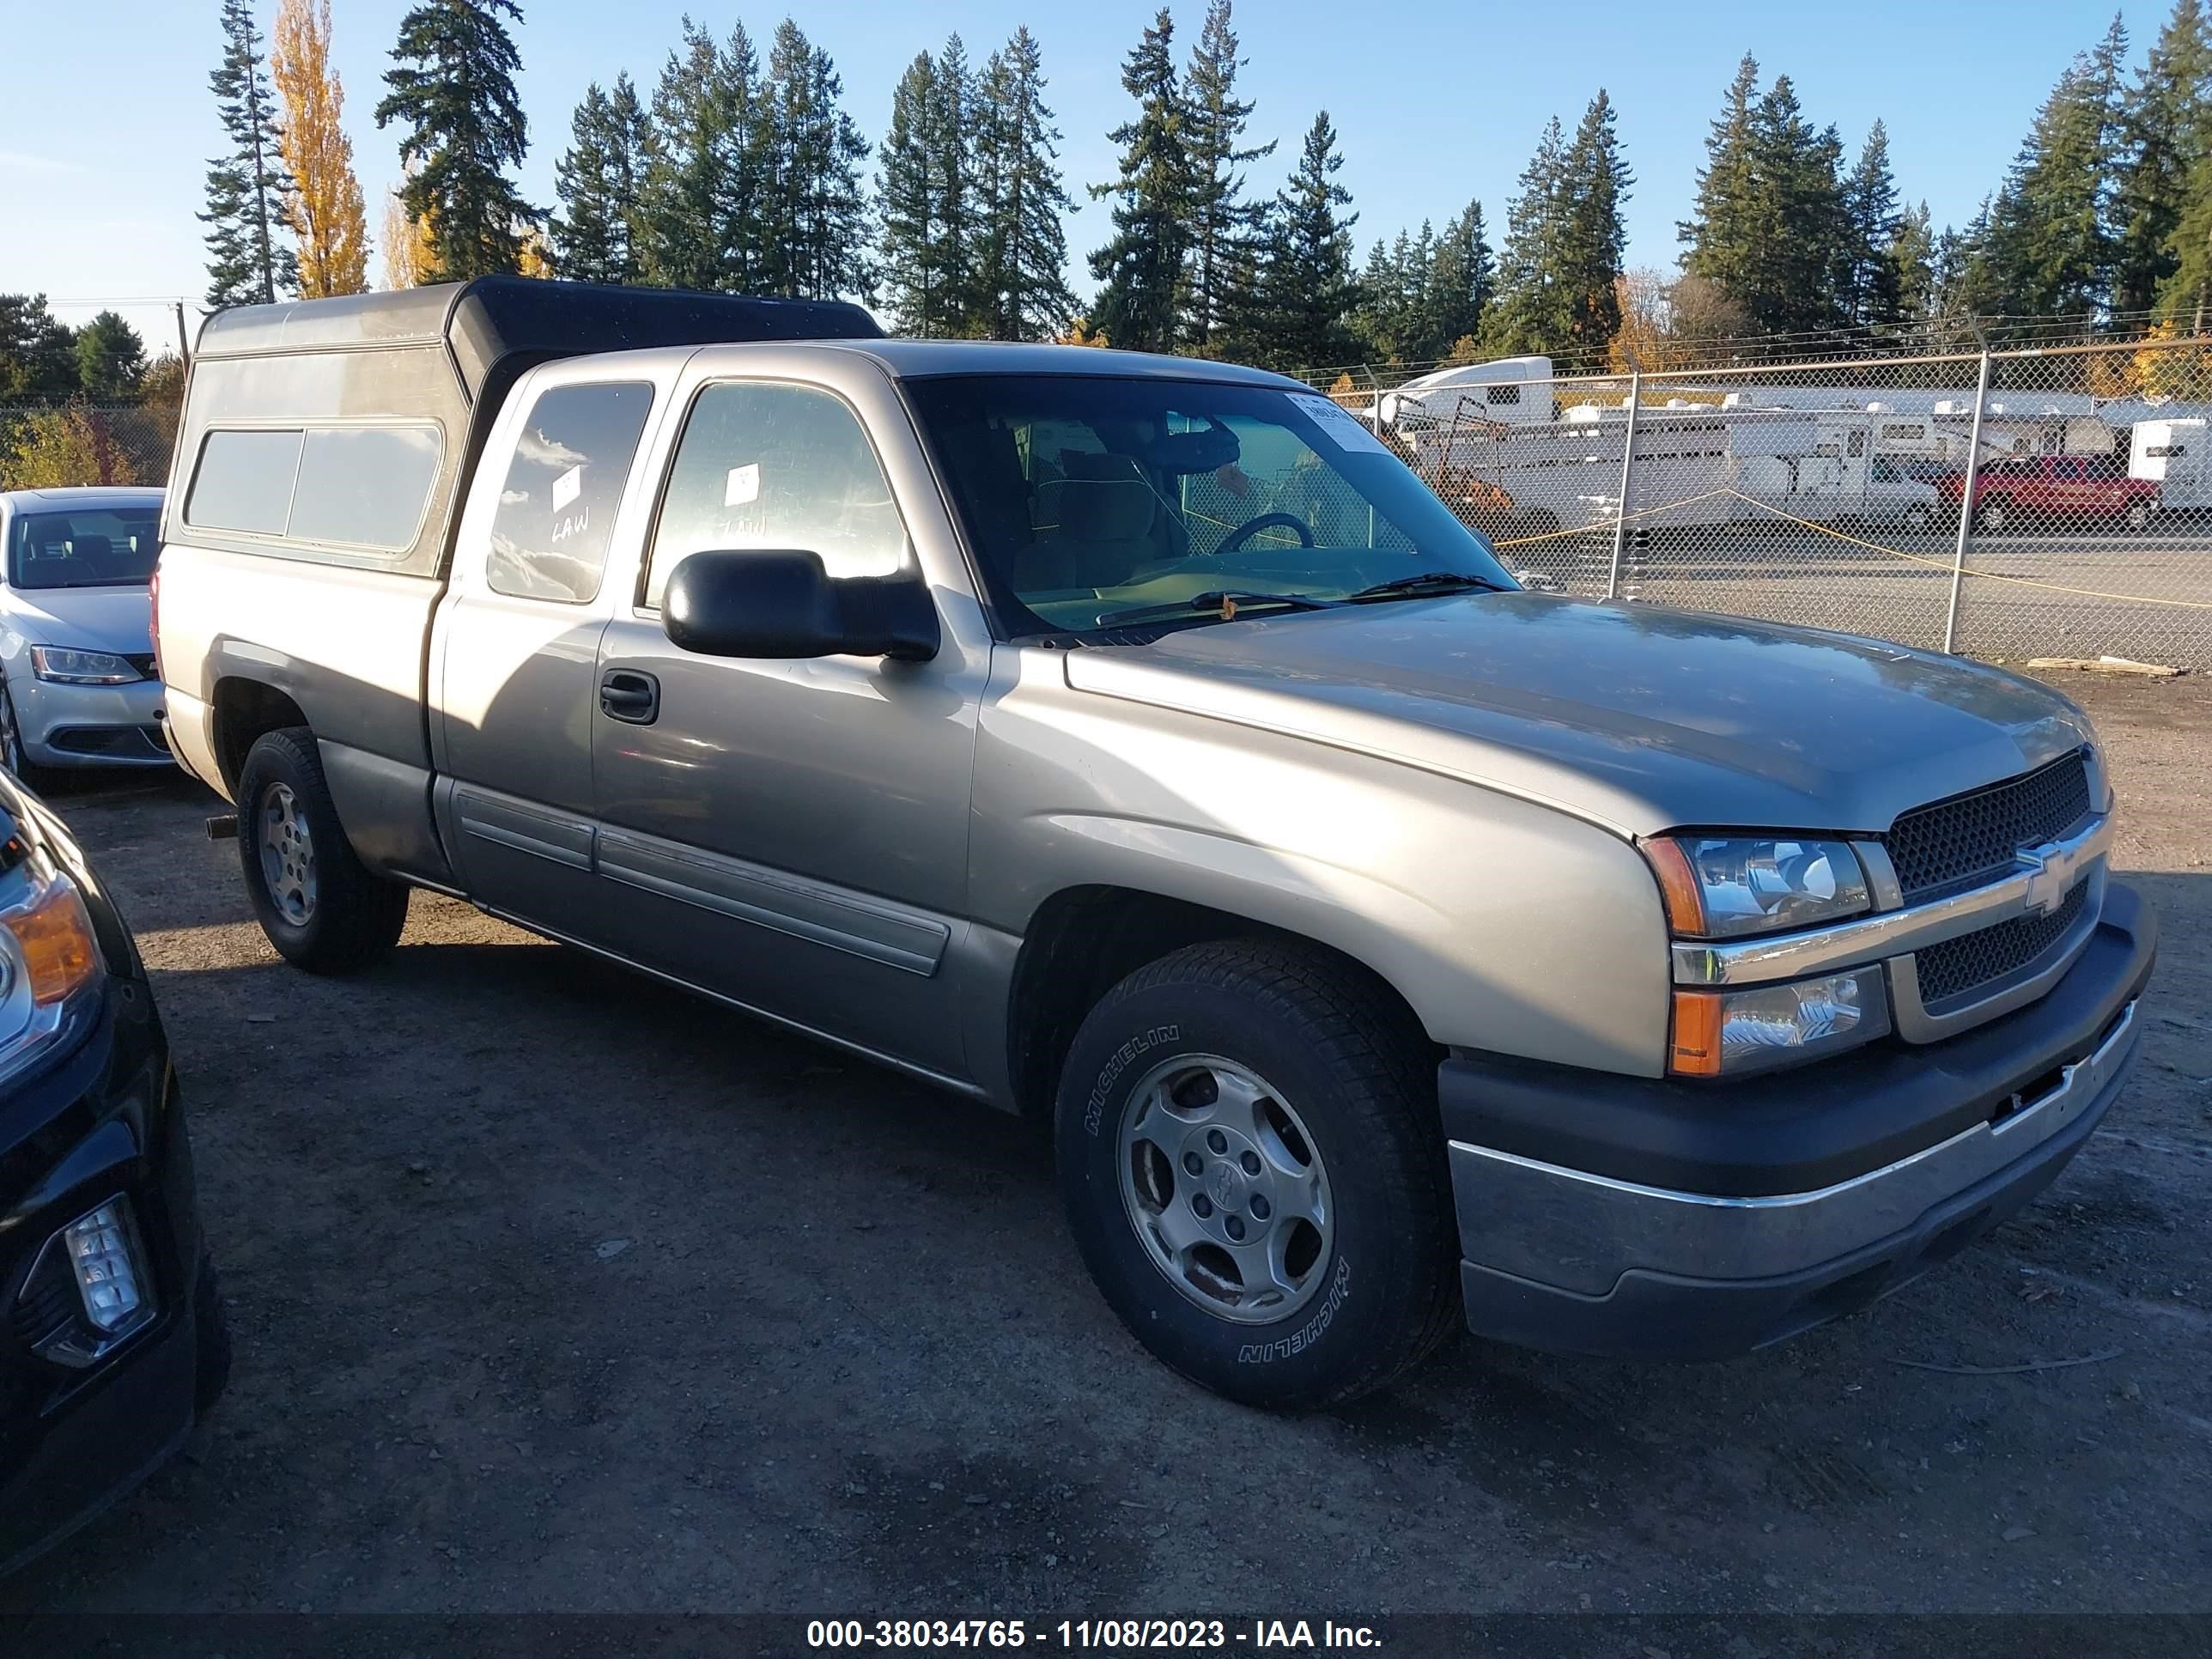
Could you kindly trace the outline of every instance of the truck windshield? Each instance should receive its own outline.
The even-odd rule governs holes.
[[[1273,594],[1336,601],[1412,577],[1467,578],[1460,586],[1515,586],[1485,542],[1459,521],[1362,422],[1321,395],[1197,380],[1070,376],[954,376],[908,382],[908,393],[936,451],[1001,622],[1013,635],[1164,621],[1189,604],[1194,623],[1220,618],[1223,592],[1247,603]],[[1376,597],[1419,597],[1418,580]]]
[[[9,585],[21,590],[147,585],[159,556],[158,507],[144,507],[23,514],[14,519],[5,552]]]

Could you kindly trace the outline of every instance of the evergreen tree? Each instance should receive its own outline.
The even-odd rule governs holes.
[[[1558,222],[1560,236],[1547,282],[1565,310],[1566,347],[1578,354],[1598,353],[1609,343],[1621,324],[1617,283],[1622,273],[1626,237],[1622,210],[1634,180],[1620,149],[1615,126],[1615,112],[1601,88],[1585,112],[1565,157]]]
[[[979,231],[975,170],[988,138],[979,130],[978,90],[957,34],[938,58],[917,54],[895,90],[890,123],[882,149],[878,188],[884,278],[891,307],[908,332],[936,336],[968,335],[986,327],[977,264]]]
[[[1601,89],[1587,110],[1571,143],[1555,117],[1547,128],[1509,208],[1508,239],[1499,268],[1497,301],[1488,309],[1484,333],[1485,348],[1498,353],[1594,353],[1606,347],[1621,324],[1618,290],[1626,237],[1621,210],[1634,180],[1620,152],[1610,99]]]
[[[2212,156],[2212,40],[2199,0],[2179,0],[2124,102],[2123,140],[2127,155],[2111,214],[2117,234],[2111,302],[2114,312],[2130,314],[2151,309],[2178,264],[2172,242],[2184,215],[2197,195],[2191,179]]]
[[[0,404],[42,402],[67,398],[81,388],[81,375],[72,331],[52,317],[44,295],[0,294]]]
[[[404,15],[385,79],[388,91],[374,112],[379,127],[402,123],[401,159],[417,165],[400,192],[404,210],[411,220],[427,225],[431,258],[425,281],[448,281],[517,270],[526,234],[543,216],[519,194],[503,169],[523,162],[527,150],[527,125],[514,84],[520,58],[501,18],[522,21],[516,0],[422,0]]]
[[[1352,323],[1364,352],[1385,362],[1399,364],[1423,360],[1433,354],[1424,351],[1431,259],[1433,256],[1433,226],[1424,221],[1419,242],[1401,230],[1393,242],[1376,241],[1359,276],[1360,306]]]
[[[939,97],[935,60],[927,52],[916,54],[894,89],[890,118],[881,149],[877,185],[885,300],[898,326],[910,333],[927,337],[945,333],[950,304],[939,261],[942,201],[936,184],[941,169],[936,151],[946,138],[938,124]]]
[[[1566,143],[1561,125],[1555,116],[1547,124],[1534,156],[1518,178],[1516,194],[1509,201],[1507,234],[1499,262],[1497,301],[1489,309],[1482,337],[1485,349],[1498,356],[1549,351],[1565,343],[1565,319],[1559,313],[1548,282],[1562,241],[1560,215]]]
[[[1885,264],[1894,286],[1895,305],[1894,321],[1910,324],[1928,317],[1936,308],[1937,293],[1936,263],[1937,251],[1927,204],[1924,201],[1900,214],[1898,227],[1885,256]]]
[[[86,396],[95,400],[120,400],[136,394],[148,366],[143,339],[126,320],[113,310],[103,310],[76,332],[74,344],[80,388]]]
[[[593,82],[573,115],[571,147],[556,164],[556,190],[562,207],[550,226],[554,265],[559,275],[573,281],[627,285],[642,281],[642,263],[632,227],[648,161],[651,136],[646,115],[629,74],[622,72],[610,94]]]
[[[2120,69],[2126,54],[2126,35],[2117,16],[2098,47],[2077,56],[2039,110],[1990,213],[1979,254],[1983,268],[1975,283],[1998,313],[2032,316],[2079,315],[2100,312],[2111,295],[2114,250],[2108,217],[2111,183],[2118,152],[2122,125]]]
[[[1817,131],[1807,121],[1789,77],[1778,76],[1763,95],[1756,95],[1759,64],[1747,53],[1724,96],[1723,112],[1708,130],[1706,167],[1699,172],[1695,217],[1677,228],[1688,249],[1681,260],[1685,273],[1711,280],[1742,307],[1752,328],[1761,333],[1793,333],[1828,328],[1844,319],[1847,307],[1838,289],[1859,263],[1839,172],[1842,144],[1834,127]],[[1886,137],[1875,158],[1878,174],[1887,174]],[[1877,218],[1893,213],[1893,188],[1888,209],[1875,209]]]
[[[1243,199],[1243,165],[1272,154],[1275,142],[1246,148],[1239,145],[1255,105],[1236,97],[1236,74],[1244,64],[1231,21],[1231,0],[1210,0],[1198,44],[1184,76],[1182,115],[1191,188],[1188,226],[1190,244],[1183,338],[1202,355],[1209,352],[1223,320],[1232,269],[1252,258],[1253,207]]]
[[[825,298],[869,294],[872,274],[868,257],[868,204],[861,174],[871,149],[853,120],[841,107],[842,82],[827,52],[811,45],[795,21],[787,18],[777,28],[770,50],[768,76],[761,89],[758,146],[762,160],[758,291],[781,297]]]
[[[1722,114],[1709,125],[1705,166],[1698,173],[1694,217],[1678,224],[1678,238],[1688,246],[1681,262],[1684,272],[1706,278],[1746,301],[1763,286],[1763,264],[1771,227],[1765,222],[1753,155],[1759,65],[1748,52],[1741,59],[1724,96]]]
[[[1886,127],[1878,118],[1871,127],[1856,164],[1841,187],[1842,256],[1835,279],[1838,307],[1844,322],[1862,326],[1895,323],[1900,315],[1900,273],[1891,255],[1904,222],[1890,167]]]
[[[726,47],[718,47],[709,30],[686,16],[679,46],[669,54],[653,94],[635,234],[643,279],[657,285],[703,290],[748,290],[756,285],[760,265],[757,214],[763,191],[758,57],[741,22],[734,26]]]
[[[975,164],[980,114],[976,77],[969,66],[963,41],[957,33],[949,37],[936,62],[933,125],[939,137],[933,149],[942,242],[937,252],[947,303],[948,332],[959,336],[975,336],[986,329],[980,285]]]
[[[1947,227],[1936,243],[1933,267],[1936,316],[1942,321],[1979,326],[1979,320],[1994,315],[2003,309],[2003,301],[1995,282],[1988,250],[1994,204],[1992,198],[1984,198],[1974,218],[1962,230]]]
[[[1121,83],[1138,105],[1138,117],[1108,135],[1122,150],[1115,181],[1092,188],[1094,198],[1114,199],[1112,240],[1089,257],[1091,273],[1100,284],[1091,321],[1117,346],[1144,350],[1168,350],[1177,337],[1194,189],[1182,94],[1172,55],[1173,16],[1163,7],[1123,65]]]
[[[208,303],[214,306],[270,302],[297,288],[296,257],[282,238],[289,216],[289,183],[282,167],[274,101],[264,70],[261,40],[249,0],[222,0],[220,17],[224,40],[222,58],[209,80],[229,145],[228,153],[210,161],[205,184],[206,210],[197,216],[205,226],[209,262]]]
[[[1805,118],[1788,76],[1778,76],[1755,110],[1751,147],[1754,213],[1765,235],[1751,292],[1736,291],[1757,332],[1801,333],[1830,328],[1844,319],[1835,290],[1836,275],[1850,239],[1839,173],[1841,140],[1833,125],[1817,131]]]
[[[981,240],[976,259],[981,320],[989,336],[1007,340],[1051,337],[1066,327],[1074,314],[1075,300],[1064,278],[1066,249],[1063,216],[1071,208],[1058,165],[1059,131],[1045,102],[1040,47],[1024,25],[987,63],[977,88],[975,189],[980,205]]]
[[[1261,279],[1265,304],[1267,350],[1272,361],[1285,368],[1311,369],[1343,364],[1356,354],[1358,343],[1349,325],[1359,296],[1352,267],[1352,231],[1358,216],[1339,211],[1350,204],[1350,194],[1335,179],[1344,162],[1328,112],[1322,111],[1308,131],[1291,178],[1278,193],[1270,250]]]
[[[1449,355],[1462,341],[1478,335],[1496,285],[1497,264],[1487,241],[1480,202],[1473,201],[1447,225],[1433,246],[1425,291],[1423,325],[1413,360],[1439,359]]]

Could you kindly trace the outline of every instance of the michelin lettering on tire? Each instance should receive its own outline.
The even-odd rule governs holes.
[[[1178,1042],[1181,1038],[1180,1025],[1155,1026],[1127,1040],[1114,1052],[1089,1094],[1085,1117],[1085,1133],[1095,1138],[1102,1127],[1104,1110],[1114,1085],[1127,1070],[1131,1062],[1163,1043]]]
[[[1239,1346],[1237,1363],[1265,1364],[1304,1352],[1316,1345],[1348,1297],[1349,1258],[1339,1257],[1328,1291],[1318,1309],[1303,1327],[1290,1335],[1266,1344],[1246,1344]]]

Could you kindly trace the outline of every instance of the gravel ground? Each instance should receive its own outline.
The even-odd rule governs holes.
[[[1401,1391],[1342,1414],[1272,1419],[1204,1395],[1146,1358],[1092,1292],[1057,1213],[1042,1138],[1030,1129],[418,894],[403,950],[364,979],[322,981],[283,969],[248,918],[231,848],[199,836],[210,799],[183,782],[56,791],[140,933],[194,1115],[205,1216],[233,1305],[238,1367],[209,1444],[0,1592],[0,1612],[520,1611],[1076,1615],[1176,1613],[2212,1611],[2212,681],[2157,683],[2068,679],[2102,726],[2125,807],[2118,860],[2162,912],[2165,945],[2137,1078],[2087,1151],[2038,1206],[1901,1296],[1773,1352],[1720,1366],[1643,1367],[1540,1357],[1462,1339]],[[1984,1376],[1905,1364],[2002,1367],[2112,1353],[2091,1364]]]

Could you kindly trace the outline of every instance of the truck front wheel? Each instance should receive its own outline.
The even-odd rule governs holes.
[[[1458,1318],[1456,1238],[1434,1085],[1434,1055],[1415,1023],[1378,987],[1325,954],[1285,943],[1235,940],[1193,945],[1146,965],[1116,985],[1084,1021],[1064,1069],[1054,1115],[1057,1173],[1079,1246],[1095,1280],[1125,1326],[1159,1359],[1223,1395],[1255,1406],[1298,1409],[1340,1403],[1388,1385],[1435,1348]]]
[[[240,773],[237,792],[241,867],[249,898],[266,937],[286,960],[310,972],[336,975],[359,969],[381,956],[396,942],[404,925],[409,900],[407,886],[380,878],[362,864],[347,840],[327,787],[313,732],[303,726],[267,732],[253,743]]]

